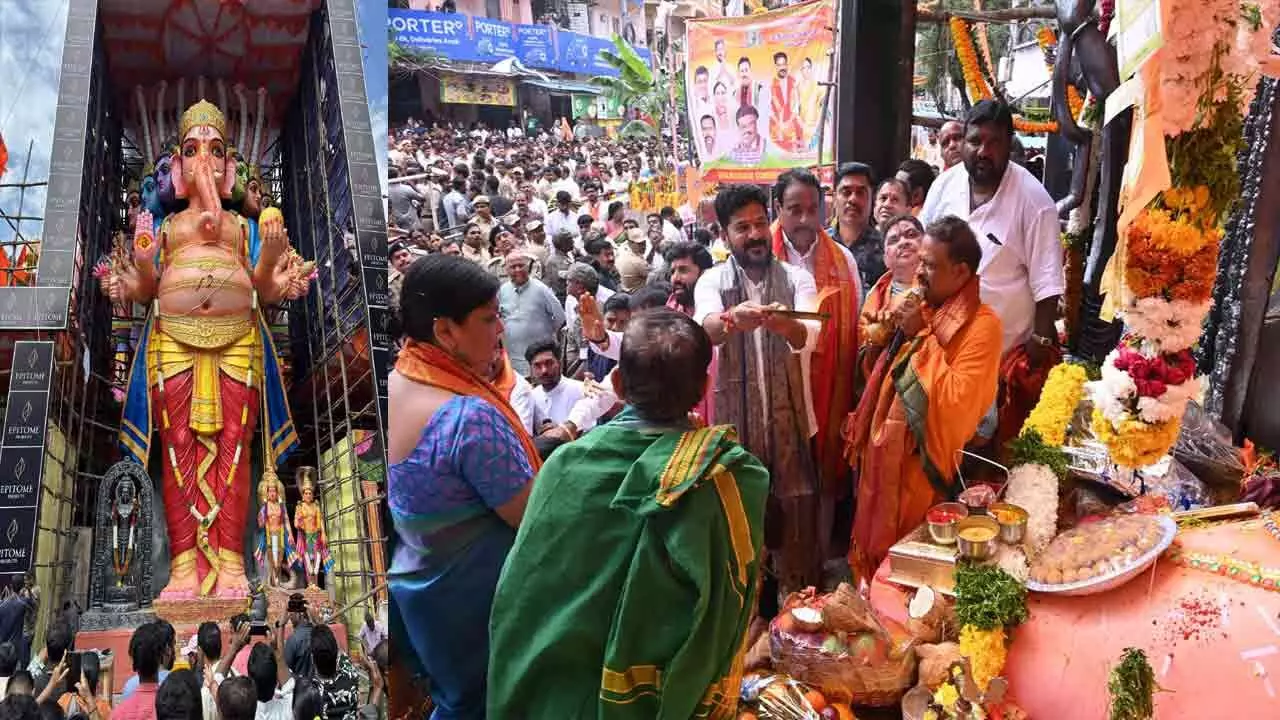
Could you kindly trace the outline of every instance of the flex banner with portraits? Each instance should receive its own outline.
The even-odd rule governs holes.
[[[820,83],[828,77],[836,9],[833,0],[815,0],[771,12],[741,17],[686,22],[688,57],[686,82],[689,118],[705,179],[712,183],[745,182],[772,182],[782,169],[818,165],[818,135],[825,89]],[[827,114],[822,162],[831,163],[834,156],[834,107]]]

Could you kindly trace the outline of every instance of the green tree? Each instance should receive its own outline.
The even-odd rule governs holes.
[[[405,47],[396,41],[393,32],[388,40],[388,63],[390,76],[397,79],[434,71],[440,63],[441,57],[432,52]]]
[[[662,127],[677,131],[685,99],[683,73],[670,74],[662,70],[655,71],[636,51],[633,47],[618,35],[613,35],[614,51],[602,50],[599,59],[618,72],[618,77],[598,76],[591,79],[592,84],[602,89],[605,95],[627,110],[635,109],[644,117],[653,121],[630,120],[618,131],[625,137],[645,137],[660,138]],[[660,163],[664,154],[665,143],[659,142]],[[671,98],[674,90],[674,104]]]
[[[952,115],[965,112],[970,104],[961,92],[961,106],[953,107],[955,102],[949,102],[948,91],[950,87],[963,89],[965,85],[960,65],[956,57],[949,24],[945,22],[918,22],[916,28],[916,59],[915,74],[924,77],[926,81],[922,89],[924,97],[935,102],[940,113]],[[987,23],[986,28],[994,66],[989,72],[995,73],[1001,58],[1009,54],[1011,33],[1015,25],[1002,23]],[[940,0],[929,9],[938,10],[975,10],[973,0]],[[1003,10],[1012,7],[1011,0],[984,0],[981,4],[983,10]],[[980,62],[985,67],[979,50]]]

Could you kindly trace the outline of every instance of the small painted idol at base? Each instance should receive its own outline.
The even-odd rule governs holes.
[[[296,479],[302,500],[295,507],[294,524],[297,535],[296,547],[301,555],[308,588],[318,589],[320,576],[332,570],[333,562],[328,550],[323,514],[316,498],[315,467],[302,467],[297,470]]]
[[[284,586],[291,576],[291,568],[297,564],[298,558],[293,544],[287,508],[284,503],[283,494],[284,488],[274,471],[268,469],[259,485],[258,492],[260,504],[258,519],[258,545],[255,554],[263,584],[267,586]]]

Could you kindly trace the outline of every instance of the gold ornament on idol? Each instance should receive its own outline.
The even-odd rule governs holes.
[[[202,99],[187,109],[180,118],[179,139],[184,138],[192,128],[203,126],[213,127],[221,137],[226,138],[225,116],[214,104]]]

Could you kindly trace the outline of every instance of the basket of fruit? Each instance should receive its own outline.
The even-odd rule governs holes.
[[[770,651],[774,669],[816,688],[830,701],[862,706],[883,707],[895,705],[913,682],[917,659],[910,639],[895,639],[875,615],[868,602],[847,584],[841,584],[835,592],[818,596],[812,588],[791,595],[770,627]]]

